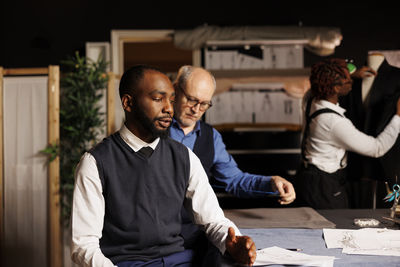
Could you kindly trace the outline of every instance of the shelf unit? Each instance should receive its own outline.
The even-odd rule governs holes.
[[[233,157],[237,163],[240,169],[246,172],[265,175],[279,175],[291,180],[294,176],[301,160],[301,151],[300,147],[301,137],[301,123],[265,123],[237,122],[233,121],[231,122],[212,124],[221,134],[228,151]],[[302,98],[304,94],[309,88],[309,82],[310,68],[304,68],[302,64],[301,66],[283,68],[219,69],[207,68],[215,76],[217,87],[215,96],[230,91],[234,84],[281,83],[287,94],[298,99]],[[305,44],[304,40],[237,40],[233,41],[208,41],[204,51],[203,60],[207,60],[205,50],[211,51],[220,48],[225,51],[233,47],[242,47],[246,49],[252,46],[285,45],[292,45],[301,46]],[[218,193],[220,202],[232,197],[225,194]],[[272,201],[268,201],[263,204],[270,205]],[[207,62],[203,62],[203,66],[207,66]],[[250,206],[256,203],[249,203]],[[230,203],[224,203],[226,206]]]

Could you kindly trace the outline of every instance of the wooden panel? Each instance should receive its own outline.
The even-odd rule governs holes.
[[[107,135],[109,135],[115,132],[116,131],[115,120],[115,104],[116,100],[115,91],[115,74],[111,72],[108,74],[109,80],[108,78],[107,93]]]
[[[273,77],[277,78],[286,77],[309,77],[310,73],[310,68],[302,68],[300,69],[256,69],[226,70],[211,70],[216,79],[221,78],[237,78],[258,77]]]
[[[49,66],[49,68],[36,68],[14,69],[4,69],[0,67],[0,245],[4,245],[3,243],[5,235],[4,229],[5,225],[4,192],[4,145],[3,141],[4,135],[4,115],[3,111],[4,107],[3,103],[4,93],[3,80],[3,75],[21,76],[24,75],[28,76],[35,75],[45,75],[49,74],[48,83],[48,123],[49,127],[48,132],[48,143],[58,143],[59,137],[59,66]],[[49,223],[47,225],[48,249],[47,254],[48,262],[48,266],[62,267],[62,265],[60,219],[60,207],[59,184],[59,158],[50,164],[48,171],[48,191],[49,189],[48,206],[49,209],[48,216]],[[14,263],[23,262],[23,259],[13,258]],[[4,255],[5,251],[3,246],[0,253]],[[35,258],[40,257],[40,255],[28,255]],[[25,253],[20,250],[19,253]],[[0,257],[3,259],[6,257]]]
[[[47,75],[49,70],[47,69],[49,68],[20,68],[16,69],[4,69],[3,71],[4,75]]]
[[[216,94],[218,94],[229,90],[233,84],[258,83],[282,83],[287,93],[292,96],[298,98],[302,98],[305,92],[310,88],[309,77],[310,69],[305,68],[303,69],[287,69],[255,70],[211,70],[212,74],[215,76],[217,85]]]
[[[157,67],[164,72],[170,73],[171,72],[177,72],[180,66],[188,64],[192,64],[193,57],[191,50],[186,50],[180,49],[175,47],[173,41],[146,42],[125,43],[123,49],[124,47],[124,70],[126,70],[130,67],[136,64],[146,64]]]
[[[221,124],[213,125],[213,127],[219,131],[270,131],[273,129],[277,130],[278,129],[293,131],[300,131],[301,129],[301,125],[294,124],[264,123],[224,123],[226,124]]]
[[[109,72],[109,80],[107,86],[107,136],[115,132],[120,129],[120,128],[124,122],[125,115],[121,103],[119,93],[119,84],[121,77],[121,75],[116,74],[112,72]]]
[[[48,79],[47,75],[40,77],[4,77],[3,84],[3,164],[3,221],[4,237],[2,251],[7,257],[3,258],[5,266],[48,266],[47,254],[48,238],[47,215],[48,209],[47,205],[48,199],[47,194],[48,184],[47,180],[48,170],[45,157],[39,153],[48,144],[47,121],[48,109],[47,104],[48,94],[47,89]]]
[[[62,267],[62,239],[61,232],[60,209],[60,188],[59,165],[59,156],[49,164],[48,176],[49,204],[49,223],[48,221],[49,229],[49,267]],[[59,66],[49,66],[48,89],[48,140],[49,144],[59,144],[59,129],[60,125],[59,118],[59,113],[60,105],[59,100],[60,94],[59,96],[60,73]]]

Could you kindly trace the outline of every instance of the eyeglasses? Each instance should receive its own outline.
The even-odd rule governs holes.
[[[205,111],[211,107],[212,106],[212,102],[210,101],[204,101],[200,102],[199,100],[187,95],[183,89],[181,89],[181,90],[184,95],[185,96],[187,105],[191,107],[192,108],[197,106],[198,104],[199,106],[199,110],[201,111]]]

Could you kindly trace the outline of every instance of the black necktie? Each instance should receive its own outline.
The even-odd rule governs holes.
[[[151,147],[147,146],[146,147],[142,147],[137,153],[141,153],[140,154],[146,157],[150,157],[153,152],[153,149]]]

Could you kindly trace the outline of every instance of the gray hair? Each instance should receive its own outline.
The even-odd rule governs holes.
[[[196,67],[191,65],[185,65],[181,67],[180,68],[176,78],[173,84],[175,89],[175,90],[180,89],[182,90],[186,88],[186,84],[192,73],[197,69],[202,69],[206,71],[210,76],[213,82],[214,88],[213,88],[215,92],[216,86],[216,82],[215,78],[210,71],[200,67]]]

